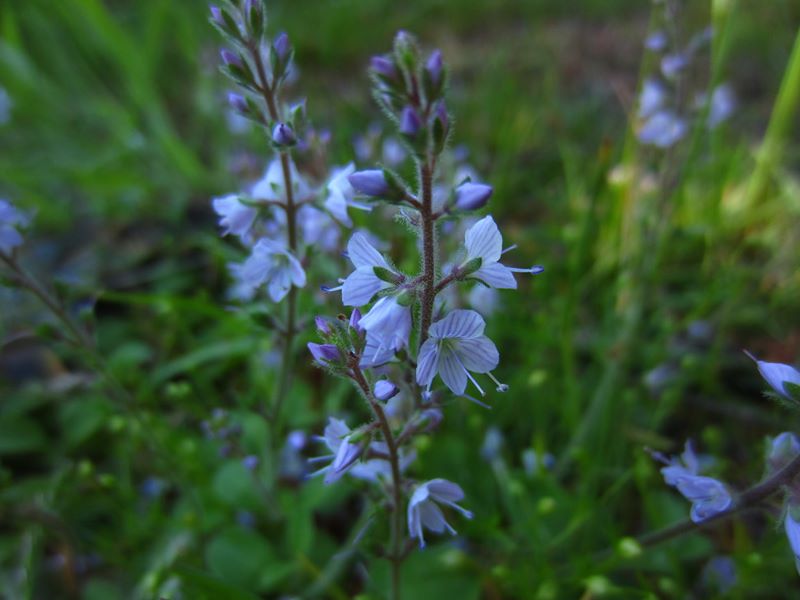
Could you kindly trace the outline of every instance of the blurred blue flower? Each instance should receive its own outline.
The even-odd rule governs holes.
[[[732,506],[733,500],[726,485],[719,481],[710,477],[699,475],[699,461],[689,441],[687,440],[684,452],[680,457],[673,457],[669,460],[657,453],[653,453],[654,457],[668,465],[660,470],[667,485],[675,487],[684,497],[692,503],[690,515],[693,522],[698,523],[726,510]]]
[[[269,296],[274,302],[278,302],[284,298],[292,286],[304,287],[306,283],[306,275],[299,261],[281,244],[262,237],[253,247],[251,255],[241,266],[234,275],[240,277],[243,284],[253,288],[266,284]]]
[[[647,119],[640,128],[637,135],[640,142],[644,144],[651,145],[661,148],[668,148],[684,137],[688,130],[688,126],[686,121],[670,110],[666,109],[657,112]]]
[[[219,224],[223,229],[222,235],[234,234],[244,239],[247,235],[257,215],[257,210],[241,202],[237,194],[232,194],[226,196],[212,199],[212,204],[214,211],[220,216]]]
[[[758,360],[755,356],[745,350],[745,354],[755,362],[761,375],[774,391],[783,397],[791,400],[792,398],[785,386],[786,382],[796,385],[800,385],[800,371],[789,365],[782,363],[772,363]]]
[[[438,504],[449,506],[455,509],[468,519],[472,518],[473,514],[455,503],[464,498],[464,493],[459,485],[443,479],[434,479],[420,485],[415,489],[409,502],[407,515],[409,534],[419,539],[420,547],[425,547],[423,528],[428,529],[436,533],[441,533],[446,530],[454,536],[457,532],[446,520]]]
[[[29,223],[29,217],[19,210],[6,200],[0,198],[0,251],[4,254],[9,254],[16,247],[23,243],[23,238],[18,229],[25,226]]]
[[[799,574],[800,572],[800,513],[800,506],[795,506],[790,503],[787,508],[784,525],[786,534],[792,550],[795,556],[795,564]]]
[[[771,440],[769,446],[767,460],[768,465],[771,470],[776,471],[783,467],[800,454],[800,440],[796,434],[789,432],[783,432]]]

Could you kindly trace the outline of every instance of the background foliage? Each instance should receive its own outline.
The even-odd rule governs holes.
[[[405,564],[408,598],[448,593],[464,597],[713,597],[720,592],[711,557],[730,556],[737,570],[730,597],[795,597],[798,583],[787,541],[775,527],[780,509],[762,511],[642,552],[622,539],[686,518],[688,504],[665,485],[644,446],[675,453],[688,436],[717,458],[714,473],[744,489],[762,475],[764,437],[795,426],[789,412],[761,396],[762,383],[741,347],[774,361],[796,362],[800,340],[798,128],[796,105],[769,131],[778,148],[756,186],[758,155],[800,22],[800,6],[790,0],[685,3],[674,26],[684,40],[712,22],[718,32],[708,58],[693,66],[693,77],[705,86],[711,78],[729,81],[739,97],[735,117],[712,133],[700,129],[689,146],[666,157],[636,146],[630,126],[640,74],[653,68],[642,52],[652,7],[630,0],[573,2],[446,0],[311,0],[268,3],[272,28],[290,33],[301,77],[293,93],[306,96],[314,123],[332,129],[332,164],[353,160],[353,138],[379,118],[364,71],[369,55],[388,49],[398,27],[414,31],[426,48],[441,47],[452,67],[451,108],[457,119],[454,143],[471,149],[470,161],[495,188],[492,210],[522,264],[544,263],[548,271],[508,296],[487,330],[501,351],[500,378],[512,387],[487,410],[454,403],[435,442],[418,446],[420,474],[444,474],[464,487],[475,520],[461,524],[458,538],[441,540]],[[36,0],[4,3],[0,15],[0,83],[12,101],[8,121],[0,125],[0,193],[36,215],[23,259],[61,294],[76,313],[93,304],[103,377],[70,349],[48,339],[51,323],[40,305],[18,292],[0,288],[0,516],[0,580],[7,597],[112,599],[125,597],[248,598],[255,594],[348,597],[356,592],[381,596],[386,568],[348,543],[364,518],[354,481],[329,487],[271,472],[282,446],[258,411],[272,388],[269,336],[256,316],[226,310],[226,263],[236,252],[218,237],[209,199],[256,178],[267,160],[261,133],[231,131],[216,55],[219,44],[203,2]],[[358,413],[358,404],[345,386],[327,379],[301,354],[286,420],[290,428],[319,433],[327,414]],[[226,443],[205,435],[202,425],[221,407],[239,433]],[[521,456],[528,449],[555,456],[555,468],[526,470]],[[499,452],[481,452],[488,428],[503,432]],[[240,461],[252,453],[263,459],[253,474]],[[648,173],[658,181],[654,192],[637,187]],[[394,251],[411,243],[399,227]],[[679,164],[675,182],[659,177]]]

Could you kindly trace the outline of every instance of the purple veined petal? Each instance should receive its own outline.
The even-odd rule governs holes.
[[[381,290],[392,286],[388,283],[378,278],[374,273],[371,267],[355,269],[345,280],[342,286],[342,301],[344,305],[357,307],[365,305]]]
[[[419,513],[422,526],[436,533],[441,533],[446,530],[455,536],[457,531],[448,524],[440,508],[433,501],[427,501],[418,505],[417,509]]]
[[[498,261],[502,252],[502,237],[491,215],[487,215],[467,230],[465,237],[465,245],[467,252],[467,261],[477,258],[481,258],[484,265]]]
[[[490,287],[497,289],[517,289],[517,283],[511,270],[508,267],[498,262],[487,264],[481,267],[477,272],[471,273],[469,277],[480,280]]]
[[[381,344],[388,346],[395,350],[407,346],[412,325],[410,308],[399,304],[396,298],[391,296],[387,296],[378,300],[364,317],[360,320],[360,325]]]
[[[796,557],[800,558],[800,521],[796,520],[792,515],[792,507],[789,506],[786,513],[784,525],[786,534],[792,550]]]
[[[472,338],[481,336],[485,328],[485,322],[479,313],[475,311],[466,309],[458,309],[450,312],[442,319],[432,324],[429,330],[430,336],[435,339],[454,338]]]
[[[463,367],[472,372],[479,373],[487,373],[496,368],[499,363],[499,354],[495,344],[487,337],[481,337],[477,338],[465,339],[458,340],[453,350],[458,356]]]
[[[694,475],[683,466],[677,464],[665,467],[660,470],[664,478],[666,485],[675,486],[680,479]]]
[[[392,270],[382,255],[370,244],[365,235],[355,232],[348,243],[347,250],[349,258],[356,268],[369,267],[381,267]]]
[[[467,372],[453,351],[448,348],[440,348],[437,370],[444,383],[451,391],[457,395],[462,395],[466,389],[467,379]]]
[[[436,368],[438,361],[438,346],[435,340],[429,339],[423,343],[420,349],[417,362],[416,375],[416,380],[419,385],[424,386],[429,386],[435,376]]]

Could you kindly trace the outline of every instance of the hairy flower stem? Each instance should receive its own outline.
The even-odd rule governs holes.
[[[280,424],[281,408],[291,386],[292,369],[290,368],[296,324],[297,287],[291,286],[288,295],[287,303],[286,326],[282,329],[283,338],[282,342],[283,348],[281,368],[277,389],[273,405],[267,413],[273,422]],[[285,150],[280,152],[280,159],[284,181],[285,197],[284,209],[286,216],[289,249],[292,254],[296,254],[297,242],[296,207],[293,190],[289,151]],[[275,122],[280,121],[280,117],[275,96],[275,89],[268,79],[258,44],[254,43],[248,47],[256,67],[259,87],[261,91],[269,113],[270,119]]]
[[[431,324],[436,293],[435,270],[436,255],[435,248],[435,219],[432,208],[432,193],[433,165],[430,161],[421,165],[420,169],[421,189],[421,202],[420,213],[422,225],[423,275],[422,273],[423,291],[421,306],[420,333],[420,347],[427,338],[429,328]]]
[[[365,397],[378,423],[389,452],[389,461],[392,473],[392,514],[390,524],[390,542],[391,550],[387,557],[391,563],[392,579],[391,596],[392,600],[400,600],[400,573],[401,565],[405,557],[401,535],[402,527],[402,479],[399,461],[398,445],[381,404],[374,396],[360,368],[357,360],[353,360],[350,366],[353,378]]]

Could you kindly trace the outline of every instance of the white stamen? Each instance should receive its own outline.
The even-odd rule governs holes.
[[[518,247],[517,244],[513,244],[507,248],[503,250],[502,249],[501,255],[513,250],[517,248]]]
[[[490,372],[486,373],[490,378],[497,386],[496,390],[499,392],[504,392],[508,391],[509,387],[508,385],[501,382]]]

